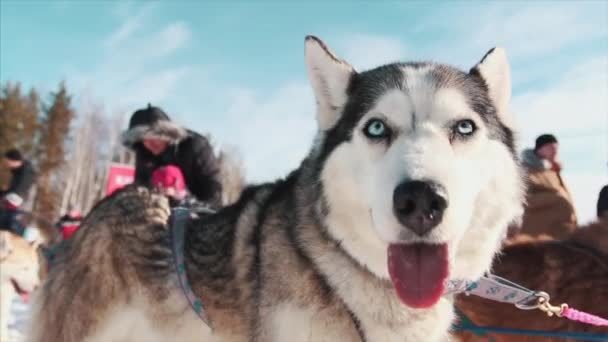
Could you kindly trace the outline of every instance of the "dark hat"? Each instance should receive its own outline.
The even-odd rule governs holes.
[[[537,150],[543,146],[544,145],[552,143],[556,143],[558,142],[555,136],[551,134],[544,134],[537,137],[535,143],[535,150]]]
[[[156,123],[160,121],[171,121],[169,117],[161,108],[152,106],[149,102],[147,108],[140,109],[134,112],[130,120],[128,130],[132,129],[136,126],[151,126]]]
[[[23,159],[23,157],[20,151],[16,149],[11,149],[4,153],[5,158],[16,161],[22,161]]]
[[[134,112],[130,119],[128,129],[122,133],[121,139],[124,146],[132,149],[136,144],[146,137],[155,137],[163,139],[173,143],[179,142],[187,136],[187,131],[175,124],[161,108],[152,106],[148,104],[147,108],[140,109]]]

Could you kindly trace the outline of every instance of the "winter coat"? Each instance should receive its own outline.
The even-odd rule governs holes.
[[[29,193],[35,181],[35,172],[31,162],[27,160],[23,160],[22,166],[11,170],[11,180],[9,186],[3,194],[10,194],[12,193],[17,195],[24,201],[26,200]]]
[[[122,139],[123,145],[133,150],[136,154],[135,177],[134,183],[152,187],[152,173],[160,167],[171,165],[177,166],[183,174],[188,191],[200,201],[217,208],[221,205],[222,186],[220,180],[219,163],[207,138],[195,132],[183,128],[170,121],[167,115],[156,107],[148,107],[148,109],[137,111],[131,119],[129,130],[123,133]],[[161,138],[168,141],[169,145],[165,151],[159,155],[154,155],[143,146],[142,141],[145,135]]]
[[[562,179],[559,166],[538,157],[534,150],[529,149],[524,151],[522,155],[522,160],[527,172],[528,188],[526,198],[526,205],[521,226],[520,233],[536,236],[545,234],[557,239],[565,238],[576,229],[577,223],[576,214],[571,195]]]

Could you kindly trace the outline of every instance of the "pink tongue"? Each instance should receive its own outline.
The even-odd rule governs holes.
[[[392,283],[396,290],[399,297],[404,304],[414,308],[428,308],[438,302],[444,291],[445,283],[449,275],[448,264],[448,249],[446,244],[437,245],[425,244],[393,244],[388,246],[388,268]]]
[[[27,304],[29,301],[29,293],[20,293],[19,295],[24,303]]]

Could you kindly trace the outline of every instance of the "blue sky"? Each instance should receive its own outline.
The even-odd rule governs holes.
[[[211,134],[218,145],[235,147],[242,155],[250,180],[266,180],[281,176],[296,166],[308,150],[315,131],[314,103],[304,67],[303,42],[305,34],[314,34],[324,39],[332,49],[360,70],[396,60],[429,59],[468,69],[495,45],[505,46],[512,64],[513,80],[512,109],[520,129],[520,147],[530,145],[537,134],[554,131],[561,143],[565,174],[583,222],[593,217],[595,203],[600,186],[608,182],[608,1],[453,2],[383,1],[261,1],[254,4],[242,1],[14,1],[1,0],[0,5],[0,81],[17,80],[45,91],[51,90],[64,78],[70,89],[78,95],[77,102],[92,98],[103,103],[107,112],[129,114],[149,101],[164,108],[177,121],[201,132]]]

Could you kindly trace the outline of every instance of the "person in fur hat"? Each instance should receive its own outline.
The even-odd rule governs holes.
[[[537,137],[534,149],[525,149],[522,154],[522,162],[526,169],[528,178],[527,203],[520,228],[518,233],[534,236],[547,235],[556,239],[562,239],[570,235],[577,228],[577,218],[571,195],[561,175],[562,167],[557,158],[559,146],[556,137],[550,134],[544,134]]]
[[[174,165],[180,169],[183,175],[188,192],[192,194],[198,200],[216,208],[221,207],[221,198],[222,186],[220,181],[219,162],[208,139],[197,133],[179,126],[173,122],[161,108],[152,106],[149,103],[147,108],[136,110],[130,119],[128,130],[122,133],[122,142],[124,146],[134,151],[136,155],[135,176],[134,183],[141,184],[153,188],[152,177],[154,171],[163,166]]]

